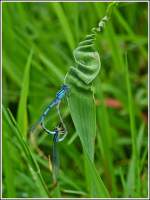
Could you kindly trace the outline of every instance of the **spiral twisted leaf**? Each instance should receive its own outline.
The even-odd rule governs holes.
[[[66,77],[65,82],[69,85],[71,89],[71,93],[68,99],[70,109],[72,118],[76,129],[80,137],[83,147],[91,159],[92,161],[94,157],[94,141],[96,130],[96,121],[95,108],[93,94],[91,87],[94,80],[98,74],[100,70],[101,63],[99,54],[96,50],[95,46],[96,34],[104,29],[105,23],[109,20],[106,15],[100,22],[97,28],[93,28],[91,31],[91,34],[87,35],[83,41],[81,41],[73,53],[74,57],[75,65],[71,67]]]
[[[90,34],[86,36],[84,40],[80,42],[76,49],[75,49],[73,53],[74,57],[74,66],[70,67],[70,69],[66,76],[65,80],[65,84],[69,85],[70,89],[70,94],[68,98],[68,102],[72,118],[77,132],[81,140],[82,145],[84,150],[85,160],[87,168],[91,170],[91,176],[86,175],[87,179],[87,184],[92,197],[109,197],[107,190],[104,185],[101,179],[97,174],[94,164],[94,144],[96,132],[96,110],[93,97],[92,86],[93,82],[98,74],[100,70],[101,65],[99,53],[97,51],[95,47],[95,42],[97,33],[103,31],[105,25],[109,18],[110,17],[106,16],[99,22],[98,27],[92,29]],[[90,170],[84,169],[88,172]]]
[[[83,41],[79,43],[78,47],[75,49],[73,53],[75,62],[75,66],[70,68],[69,74],[67,75],[66,80],[67,83],[73,87],[71,88],[78,91],[78,92],[83,89],[84,90],[90,90],[90,89],[92,82],[96,77],[99,72],[101,66],[99,53],[96,51],[95,46],[95,41],[97,32],[101,32],[104,28],[105,27],[105,23],[108,21],[108,17],[106,15],[100,22],[97,28],[93,28],[91,31],[92,33],[86,36],[84,40]]]
[[[101,179],[98,175],[94,165],[94,143],[96,132],[96,110],[94,102],[93,93],[91,88],[94,80],[98,74],[100,70],[101,65],[100,61],[100,57],[95,47],[95,41],[97,33],[103,31],[106,23],[110,18],[113,9],[116,4],[114,1],[113,3],[109,4],[108,8],[106,12],[106,16],[102,18],[97,27],[92,29],[90,34],[86,36],[84,40],[80,42],[77,48],[73,51],[74,59],[74,66],[70,68],[70,69],[65,79],[65,83],[70,86],[70,95],[68,98],[68,102],[72,118],[77,132],[81,140],[84,152],[85,164],[86,168],[85,169],[87,184],[91,197],[110,197],[107,190]]]

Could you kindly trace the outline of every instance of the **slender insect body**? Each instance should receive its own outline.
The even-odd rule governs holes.
[[[47,115],[51,108],[49,105],[48,107],[43,114],[43,116],[46,116]]]
[[[59,141],[58,133],[59,135],[59,133],[57,129],[55,131],[55,136],[54,134],[53,140],[55,143]]]
[[[57,92],[57,97],[60,101],[65,95],[65,91],[63,90],[58,93]]]
[[[57,134],[58,136],[55,138],[57,138],[56,142],[58,142],[62,141],[65,137],[67,133],[67,131],[62,119],[61,114],[60,116],[59,105],[61,102],[61,101],[65,96],[68,92],[69,91],[69,87],[68,86],[64,84],[61,88],[57,93],[55,98],[48,106],[44,111],[40,118],[36,124],[40,124],[44,131],[50,135],[54,135]],[[62,125],[63,125],[63,129],[61,129],[58,127],[57,127],[52,131],[46,128],[44,122],[45,118],[51,110],[51,109],[56,106],[57,107],[57,111]],[[33,132],[33,131],[36,126],[34,126],[31,128],[31,132]],[[59,134],[63,134],[63,137],[59,138],[59,135]]]
[[[64,98],[64,96],[68,93],[69,87],[68,86],[64,84],[61,89],[61,90],[57,92],[56,97],[57,99],[62,100],[60,99]]]

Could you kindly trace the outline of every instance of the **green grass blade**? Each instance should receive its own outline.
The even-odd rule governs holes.
[[[88,188],[90,192],[90,197],[95,198],[106,198],[110,197],[109,193],[100,176],[97,172],[97,171],[94,164],[87,154],[85,152],[84,156],[85,160],[85,169],[87,174],[86,179],[87,177]]]
[[[80,94],[74,94],[72,93],[68,100],[69,102],[69,106],[73,121],[75,125],[75,127],[80,138],[84,149],[88,154],[91,159],[93,160],[94,154],[94,140],[96,132],[96,125],[95,108],[93,100],[93,96],[85,97]]]
[[[40,171],[40,169],[30,149],[28,145],[24,139],[19,129],[15,120],[10,111],[9,110],[9,115],[8,113],[3,106],[3,112],[4,120],[6,120],[9,125],[11,129],[14,133],[14,135],[17,139],[20,146],[21,147],[20,152],[24,153],[24,157],[27,163],[29,169],[32,175],[39,192],[40,196],[43,197],[48,197],[49,193],[47,189],[46,185]]]
[[[138,154],[137,155],[137,150],[136,137],[137,139],[136,134],[135,119],[133,107],[134,107],[133,104],[133,99],[131,89],[130,81],[129,77],[128,66],[127,56],[126,54],[125,67],[125,71],[126,83],[128,98],[128,106],[130,118],[130,128],[131,132],[132,144],[132,151],[133,155],[137,158]]]
[[[104,100],[102,88],[102,84],[100,80],[98,80],[97,79],[96,86],[96,94],[98,99],[101,103],[99,107],[97,109],[97,116],[98,134],[97,134],[99,146],[101,153],[103,162],[105,178],[107,183],[111,189],[114,196],[115,196],[116,193],[114,169],[113,164],[112,153],[111,149],[112,143],[112,132],[110,126],[108,114],[107,109],[105,105]],[[97,78],[99,79],[99,77]]]
[[[69,106],[72,118],[77,132],[81,140],[84,152],[85,158],[85,169],[88,188],[92,196],[96,197],[96,196],[100,197],[107,196],[108,193],[103,183],[96,173],[93,162],[94,160],[94,143],[96,132],[96,109],[93,96],[93,93],[91,89],[92,84],[98,73],[100,69],[100,65],[101,65],[99,56],[98,52],[94,49],[94,40],[95,35],[91,34],[86,37],[84,41],[82,41],[79,45],[74,51],[74,55],[76,66],[71,68],[68,74],[67,74],[65,82],[69,85],[71,90],[68,99]],[[100,28],[100,32],[103,28],[108,19],[107,18],[106,22],[104,17],[99,24]],[[89,175],[89,170],[92,175],[90,179]],[[98,185],[95,188],[94,182]]]
[[[29,79],[30,71],[31,61],[32,59],[33,51],[32,49],[27,60],[27,65],[26,63],[24,75],[22,83],[21,93],[18,107],[17,120],[21,130],[21,132],[24,136],[26,139],[27,131],[27,126],[28,128],[27,121],[27,101],[29,90],[29,83],[30,77]]]
[[[4,196],[10,198],[15,197],[16,197],[16,192],[14,178],[15,180],[13,169],[14,171],[14,166],[12,157],[13,151],[12,143],[10,143],[8,138],[6,134],[5,134],[1,135],[4,137],[2,138],[3,144],[3,155],[2,153],[3,169],[4,175],[5,175],[3,179],[3,184],[5,184],[4,188],[2,188],[6,190],[6,196]],[[4,133],[9,133],[10,130],[8,126],[7,127],[7,122],[3,120],[3,131],[4,131],[6,132]]]
[[[107,39],[108,42],[109,40],[109,44],[111,51],[112,57],[114,64],[114,66],[118,72],[118,70],[119,68],[119,72],[121,70],[123,70],[124,64],[122,55],[122,51],[119,46],[119,43],[117,37],[117,33],[116,35],[115,30],[111,23],[109,23],[107,28],[104,33],[104,34]],[[98,16],[101,17],[102,13],[104,14],[106,9],[106,7],[103,3],[100,7],[99,4],[93,4],[95,5],[95,9]]]
[[[114,15],[115,15],[117,20],[122,28],[126,29],[125,30],[128,34],[128,35],[132,37],[133,35],[133,38],[136,38],[136,35],[130,27],[129,25],[118,10],[115,10]],[[142,54],[145,58],[146,60],[147,58],[147,53],[143,46],[140,46],[140,50]]]
[[[72,52],[73,48],[74,50],[75,44],[72,32],[71,31],[68,20],[66,16],[60,3],[58,1],[57,3],[53,3],[52,5],[56,14],[59,19],[61,25],[64,33],[64,36],[66,36],[66,40],[68,41],[68,44]]]
[[[7,59],[7,57],[3,51],[3,70],[5,74],[5,77],[7,75],[10,79],[11,80],[12,80],[14,84],[16,84],[20,89],[21,85],[20,80],[16,74],[12,71],[10,70],[8,66],[10,66],[10,61],[11,60]]]
[[[145,129],[145,125],[146,124],[142,123],[140,128],[139,131],[137,139],[137,146],[138,150],[138,154],[139,156],[141,152],[141,148],[143,143],[144,136],[143,138]]]
[[[132,195],[133,197],[138,196],[139,192],[140,183],[139,168],[139,160],[137,144],[137,136],[135,122],[134,106],[133,102],[133,98],[132,94],[130,81],[128,67],[127,55],[126,54],[125,61],[125,73],[126,83],[128,98],[128,105],[130,121],[131,141],[132,139],[132,156],[130,165],[129,170],[128,180],[127,187],[129,190],[129,194],[127,195]],[[132,188],[131,186],[132,184]]]
[[[57,77],[55,78],[55,82],[57,82],[61,84],[64,78],[64,74],[60,71],[61,70],[56,67],[58,66],[53,65],[55,64],[51,62],[50,59],[48,59],[41,51],[39,55],[39,56],[42,62],[46,65],[48,73],[52,75],[51,76]]]

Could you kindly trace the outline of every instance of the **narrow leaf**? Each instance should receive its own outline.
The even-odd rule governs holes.
[[[98,174],[94,164],[89,158],[90,157],[86,154],[85,153],[85,158],[86,170],[88,173],[87,179],[90,192],[90,196],[94,198],[94,197],[97,198],[106,198],[110,196],[107,189],[104,184],[101,178]]]
[[[18,107],[17,120],[21,130],[21,132],[26,138],[27,130],[27,101],[29,89],[29,79],[30,69],[32,57],[33,51],[31,50],[30,54],[27,60],[27,64],[26,65],[23,79],[22,84],[21,90],[21,94]]]
[[[107,15],[99,22],[98,27],[92,29],[91,34],[87,35],[83,41],[79,43],[78,47],[73,52],[75,62],[75,66],[70,68],[70,70],[65,79],[65,83],[69,85],[70,89],[70,94],[68,98],[68,102],[72,118],[77,132],[81,140],[84,152],[85,158],[85,163],[87,183],[92,197],[103,197],[109,195],[102,181],[98,176],[94,167],[94,143],[96,132],[96,110],[93,96],[92,87],[93,82],[98,74],[101,66],[100,59],[99,55],[95,48],[95,44],[94,42],[96,38],[96,33],[101,32],[104,28],[105,24],[108,20]],[[92,175],[89,180],[89,171]],[[95,187],[95,183],[98,185]]]
[[[56,14],[58,17],[60,21],[64,34],[65,37],[66,35],[66,39],[68,42],[68,44],[71,50],[73,50],[75,46],[73,35],[70,28],[69,23],[64,11],[63,10],[62,6],[61,6],[60,2],[56,2],[58,3],[53,3],[52,5]]]
[[[126,83],[128,98],[128,105],[130,121],[131,141],[132,139],[132,153],[131,162],[129,168],[128,179],[127,183],[128,193],[129,191],[128,195],[132,195],[134,198],[139,192],[140,183],[139,166],[139,160],[137,144],[137,135],[135,123],[134,106],[133,102],[133,98],[132,94],[130,81],[129,77],[128,64],[127,56],[126,54],[125,61],[125,71]],[[132,186],[131,188],[131,184],[132,182]]]

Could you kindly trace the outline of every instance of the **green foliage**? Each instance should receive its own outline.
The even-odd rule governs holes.
[[[69,107],[65,99],[61,105],[61,112],[69,133],[65,141],[59,144],[60,162],[59,184],[55,187],[52,176],[51,165],[52,138],[42,132],[38,132],[34,135],[28,135],[27,131],[39,117],[45,107],[55,96],[71,66],[76,67],[73,56],[73,51],[91,30],[107,13],[111,13],[112,7],[105,3],[38,3],[4,2],[3,6],[3,82],[3,141],[3,197],[76,197],[147,197],[147,155],[148,151],[147,142],[147,20],[147,3],[125,3],[121,2],[113,11],[110,20],[102,33],[98,34],[95,43],[99,56],[95,65],[95,71],[88,71],[92,81],[90,83],[67,77],[66,79],[72,87],[72,92],[68,98]],[[51,130],[55,127],[58,121],[55,109],[48,118],[47,125]],[[87,67],[92,60],[88,60],[83,54],[82,59]],[[126,51],[128,56],[128,63],[124,55]],[[76,48],[74,56],[78,53]],[[91,72],[95,72],[93,78]],[[100,61],[101,67],[99,72]]]
[[[80,42],[78,46],[73,53],[74,57],[75,67],[71,67],[65,78],[65,82],[70,88],[70,93],[68,98],[68,102],[71,115],[77,132],[81,140],[85,156],[85,163],[87,182],[88,188],[90,192],[90,197],[109,197],[108,192],[101,179],[96,173],[95,168],[93,164],[94,158],[94,145],[96,133],[96,108],[93,96],[92,86],[93,82],[98,74],[101,66],[100,59],[99,55],[95,48],[96,33],[100,32],[101,33],[104,29],[105,25],[108,20],[108,16],[105,15],[99,23],[97,27],[92,28],[91,33],[86,36],[84,40]],[[108,15],[110,14],[107,12]]]
[[[32,56],[32,52],[31,52],[28,59],[27,66],[26,64],[24,75],[22,84],[21,89],[20,99],[18,107],[18,114],[17,119],[18,117],[18,123],[20,127],[21,131],[22,132],[24,136],[26,136],[28,128],[27,127],[27,101],[29,86],[29,82],[30,78],[29,76],[30,72],[30,68]]]
[[[43,197],[48,197],[48,191],[43,179],[42,175],[41,174],[40,169],[36,161],[33,156],[31,151],[24,139],[21,135],[21,132],[20,132],[16,122],[14,118],[13,117],[9,111],[10,117],[4,108],[3,111],[4,120],[8,123],[9,127],[10,129],[11,127],[13,134],[14,132],[16,139],[16,143],[17,141],[19,145],[18,148],[23,154],[24,158],[26,161],[27,166],[28,166],[30,171],[32,175],[34,180],[35,180],[35,185],[39,190],[40,196]]]

